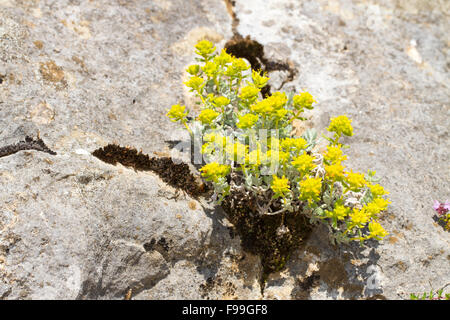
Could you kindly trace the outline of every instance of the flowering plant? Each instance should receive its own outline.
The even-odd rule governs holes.
[[[446,230],[450,230],[450,203],[447,199],[444,204],[439,202],[440,201],[435,200],[433,207],[433,209],[437,212],[439,219],[440,220],[445,224],[445,228]]]
[[[276,92],[264,98],[260,92],[269,79],[265,73],[251,69],[245,60],[234,57],[223,50],[219,53],[210,41],[202,40],[195,46],[199,64],[194,64],[186,68],[191,77],[184,83],[198,99],[201,109],[197,117],[188,122],[188,111],[185,106],[173,105],[166,115],[173,121],[183,124],[194,139],[201,140],[201,151],[206,164],[200,169],[202,176],[213,184],[219,203],[233,194],[240,193],[253,199],[255,210],[260,215],[287,215],[293,212],[300,212],[308,217],[312,223],[321,221],[329,227],[331,238],[338,243],[356,240],[363,242],[369,239],[380,240],[388,234],[379,223],[380,212],[385,210],[390,202],[382,197],[388,193],[377,181],[374,170],[364,174],[347,170],[343,163],[347,158],[343,151],[347,147],[340,142],[341,136],[353,136],[353,130],[350,119],[344,115],[333,117],[327,130],[332,136],[326,138],[329,143],[325,152],[319,152],[317,146],[317,132],[313,129],[306,131],[301,137],[292,135],[294,121],[305,120],[302,115],[305,109],[313,109],[316,101],[310,93],[304,92],[295,95]]]

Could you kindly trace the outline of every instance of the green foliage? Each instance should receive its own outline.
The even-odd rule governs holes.
[[[201,110],[197,118],[189,121],[184,106],[174,105],[167,115],[172,119],[184,125],[192,135],[201,135],[203,157],[208,164],[201,169],[202,176],[214,185],[219,202],[231,192],[245,192],[254,196],[260,215],[301,212],[309,217],[312,222],[324,222],[329,228],[331,237],[335,242],[364,241],[371,239],[380,240],[388,234],[378,222],[380,214],[391,203],[382,197],[387,193],[382,186],[376,184],[375,171],[369,171],[366,175],[347,170],[343,164],[347,157],[343,152],[346,147],[339,142],[342,136],[353,136],[352,120],[343,115],[332,118],[328,130],[332,137],[324,136],[328,143],[325,151],[319,150],[318,134],[315,129],[306,130],[301,137],[293,135],[293,123],[305,120],[304,111],[313,109],[316,101],[308,91],[288,96],[282,92],[275,92],[263,99],[260,92],[269,79],[266,75],[253,69],[242,59],[235,58],[223,50],[217,54],[214,45],[207,41],[201,41],[196,46],[199,64],[190,65],[186,71],[192,76],[185,83],[199,100]]]
[[[441,289],[436,292],[435,294],[432,289],[429,293],[425,292],[421,295],[422,294],[414,295],[416,294],[411,294],[410,297],[411,300],[450,300],[450,293],[443,293],[443,289]]]

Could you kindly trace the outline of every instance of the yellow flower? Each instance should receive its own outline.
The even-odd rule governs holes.
[[[350,120],[347,116],[343,115],[342,115],[335,118],[332,118],[329,127],[326,129],[331,132],[336,132],[338,135],[343,134],[347,136],[352,136],[353,134],[353,129],[351,125],[352,120]]]
[[[365,212],[371,217],[375,217],[381,210],[381,209],[376,203],[372,202],[368,203],[364,206],[364,208]]]
[[[205,109],[201,111],[198,117],[198,121],[199,120],[204,124],[211,124],[211,122],[215,119],[216,119],[219,114],[215,111],[211,109]]]
[[[278,177],[274,175],[271,187],[275,194],[275,196],[282,196],[284,197],[286,193],[288,193],[290,190],[289,182],[287,178],[283,175],[283,177],[282,178],[278,178]]]
[[[338,163],[338,164],[329,165],[325,165],[325,170],[327,174],[328,177],[332,179],[330,180],[340,180],[343,178],[344,174],[344,166]]]
[[[214,58],[214,62],[219,65],[222,66],[232,62],[233,61],[233,57],[229,54],[227,53],[225,49],[222,49],[220,55],[218,55],[215,57]]]
[[[215,62],[209,61],[202,67],[202,69],[205,73],[206,75],[210,77],[214,77],[214,76],[217,72],[219,67]]]
[[[271,96],[267,98],[271,103],[274,109],[279,109],[283,108],[286,104],[288,100],[286,94],[283,92],[274,92]]]
[[[374,238],[378,240],[381,240],[388,234],[382,226],[377,222],[370,222],[368,228],[370,233],[369,236],[370,238]]]
[[[273,118],[277,120],[280,120],[284,118],[289,111],[283,108],[276,110],[272,115]]]
[[[281,143],[282,150],[289,151],[292,149],[296,151],[298,151],[302,150],[306,147],[307,143],[307,142],[305,139],[301,138],[291,138],[287,137],[289,138],[284,138]]]
[[[197,76],[193,76],[186,82],[183,83],[188,87],[191,88],[200,92],[203,86],[202,86],[204,81],[203,78],[201,78]]]
[[[318,200],[321,192],[322,183],[320,178],[307,178],[307,179],[300,182],[300,200],[308,200],[309,203],[313,200]]]
[[[363,187],[363,186],[367,184],[366,180],[364,179],[364,175],[359,173],[353,173],[353,171],[349,172],[347,172],[347,176],[346,179],[351,189],[359,189]]]
[[[233,58],[233,59],[230,65],[229,64],[224,74],[227,76],[232,77],[237,77],[241,72],[249,69],[250,68],[243,59],[239,58]]]
[[[227,165],[222,165],[217,163],[217,162],[213,162],[208,164],[199,169],[202,173],[201,175],[207,180],[217,182],[219,178],[225,177],[229,172],[231,168]]]
[[[340,204],[336,204],[336,205],[333,211],[327,211],[325,212],[327,216],[327,217],[338,220],[344,220],[347,216],[350,210],[350,209]]]
[[[261,101],[257,102],[258,103],[252,105],[250,108],[252,111],[262,115],[270,113],[272,113],[274,109],[273,106],[272,101],[267,98]]]
[[[249,113],[242,116],[238,116],[239,120],[238,124],[237,122],[237,127],[243,129],[250,128],[257,122],[259,117],[256,115]]]
[[[372,194],[375,198],[380,197],[386,194],[389,194],[381,185],[377,184],[373,185],[369,185],[369,189],[370,189]]]
[[[186,70],[189,74],[193,75],[197,75],[200,69],[200,66],[195,64],[194,65],[190,65]]]
[[[188,113],[185,106],[175,105],[174,104],[166,115],[169,117],[172,122],[180,121],[184,119],[187,115]]]
[[[261,151],[260,147],[257,149],[252,151],[246,156],[245,163],[247,164],[259,166],[261,163],[266,161],[267,160],[267,156]]]
[[[313,163],[313,157],[305,153],[303,153],[303,154],[293,159],[292,164],[300,173],[304,174],[316,167]]]
[[[210,142],[209,142],[202,144],[202,151],[201,149],[202,154],[211,154],[214,149],[214,144]]]
[[[327,146],[327,151],[324,155],[324,159],[327,161],[331,162],[333,164],[339,163],[347,159],[347,156],[343,155],[343,153],[340,147],[341,146]]]
[[[392,203],[388,200],[386,200],[382,198],[376,198],[371,201],[380,208],[380,211],[383,211],[387,209],[388,205],[388,204]]]
[[[306,92],[304,92],[297,95],[296,94],[293,98],[293,104],[296,109],[302,109],[304,108],[311,109],[313,108],[312,105],[314,102],[317,102],[310,93]]]
[[[351,225],[352,227],[356,226],[361,228],[362,227],[368,222],[370,218],[366,211],[363,209],[359,210],[355,208],[354,208],[352,213],[350,213]]]
[[[257,96],[260,91],[261,90],[253,86],[246,86],[241,89],[241,95],[240,93],[239,97],[244,100],[254,101],[257,97]]]
[[[200,41],[195,45],[196,50],[197,49],[196,53],[201,56],[205,58],[206,58],[216,50],[216,49],[213,44],[210,41],[204,40]]]
[[[213,101],[216,106],[220,108],[229,104],[230,102],[231,101],[227,98],[223,96],[215,97]]]
[[[271,150],[270,149],[267,153],[267,157],[270,162],[278,162],[283,164],[287,162],[289,160],[290,156],[290,154],[286,152],[275,149]]]
[[[262,76],[259,71],[252,70],[252,76],[253,84],[258,88],[263,88],[267,83],[269,79],[270,78],[266,77],[266,73],[265,72]]]
[[[234,58],[232,62],[232,67],[239,72],[245,71],[249,69],[250,67],[243,59],[239,58]]]
[[[245,145],[239,142],[235,142],[237,143],[230,143],[225,146],[225,150],[228,156],[228,160],[234,161],[238,163],[243,163],[245,159],[246,153],[247,155],[248,146]]]

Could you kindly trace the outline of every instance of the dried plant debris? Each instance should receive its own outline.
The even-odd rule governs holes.
[[[183,190],[191,196],[195,197],[205,192],[205,185],[198,180],[191,172],[189,166],[185,163],[176,164],[170,157],[163,157],[159,158],[153,157],[151,158],[147,155],[140,152],[133,148],[123,147],[114,144],[110,144],[102,148],[95,150],[92,154],[99,159],[107,163],[115,165],[119,163],[127,167],[131,167],[137,171],[152,171],[159,175],[162,180],[171,186]]]
[[[57,153],[48,148],[41,138],[32,139],[32,137],[26,136],[24,140],[17,143],[5,146],[0,148],[0,158],[16,153],[23,150],[35,150],[48,153],[52,155],[56,155]]]

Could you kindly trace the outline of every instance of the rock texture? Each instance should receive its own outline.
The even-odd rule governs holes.
[[[433,221],[432,199],[448,199],[450,175],[447,151],[450,146],[448,130],[449,108],[449,6],[447,1],[328,0],[302,1],[285,0],[117,1],[28,1],[0,0],[0,147],[16,144],[28,137],[40,138],[54,154],[37,150],[23,150],[0,158],[0,299],[121,299],[130,294],[132,299],[319,299],[373,298],[406,299],[409,294],[437,289],[450,282],[450,234]],[[199,39],[208,38],[220,47],[236,33],[250,37],[263,45],[267,59],[288,63],[296,71],[293,80],[284,70],[272,73],[272,90],[308,90],[320,101],[306,125],[324,129],[331,117],[345,113],[353,119],[355,136],[345,142],[350,145],[348,165],[357,170],[376,169],[390,193],[392,204],[383,221],[390,235],[384,242],[365,248],[350,246],[338,248],[330,245],[325,231],[319,226],[308,241],[292,257],[284,271],[270,276],[263,291],[259,283],[261,269],[259,258],[242,251],[238,238],[220,210],[204,198],[195,199],[167,185],[153,172],[137,172],[119,165],[109,165],[92,156],[91,152],[110,143],[133,146],[152,156],[168,156],[172,145],[185,138],[165,116],[168,105],[188,100],[181,83],[184,67],[193,61],[192,47]]]

